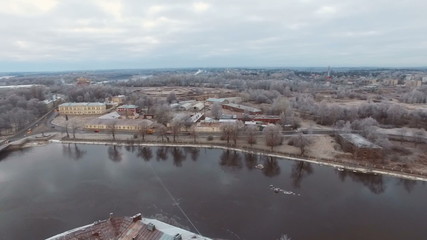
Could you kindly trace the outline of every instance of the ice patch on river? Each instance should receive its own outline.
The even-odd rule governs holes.
[[[272,185],[270,185],[270,189],[276,193],[282,193],[286,195],[302,196],[299,194],[291,191],[287,191],[283,189],[276,187],[275,187]]]

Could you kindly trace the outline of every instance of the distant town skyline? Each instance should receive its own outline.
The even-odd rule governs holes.
[[[265,67],[427,67],[427,17],[425,13],[427,2],[420,0],[397,1],[375,0],[350,0],[346,1],[330,0],[303,0],[283,1],[275,0],[264,2],[250,0],[184,1],[90,0],[61,1],[57,0],[21,1],[6,0],[0,3],[0,28],[3,34],[0,40],[0,72],[51,71],[154,68]]]

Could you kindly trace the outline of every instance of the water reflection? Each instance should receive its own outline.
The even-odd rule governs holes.
[[[399,179],[399,182],[398,180],[397,185],[403,185],[404,189],[409,193],[412,192],[412,191],[417,184],[417,181],[412,180],[408,179]]]
[[[191,160],[196,161],[197,161],[197,160],[199,156],[200,152],[199,148],[190,148],[186,147],[188,148],[184,148],[184,152],[187,154],[190,154]]]
[[[228,150],[228,149],[223,151],[220,157],[220,165],[227,168],[232,170],[236,170],[241,169],[243,165],[242,162],[242,158],[239,152],[235,151]]]
[[[62,146],[63,152],[63,154],[70,157],[70,158],[74,160],[78,160],[82,158],[86,153],[86,151],[80,149],[79,145],[75,144],[69,144],[71,143]]]
[[[0,152],[0,160],[1,162],[4,158],[5,159],[10,155],[11,151],[3,150],[5,151]]]
[[[174,165],[178,167],[180,167],[182,166],[182,162],[185,160],[185,156],[183,152],[182,148],[178,147],[172,147],[171,152],[172,157]]]
[[[122,153],[120,149],[121,149],[121,146],[112,145],[114,146],[108,146],[108,155],[109,159],[113,161],[114,162],[120,162],[122,159]]]
[[[146,161],[150,161],[152,159],[153,155],[152,151],[150,147],[139,147],[138,151],[137,156],[145,160]]]
[[[137,147],[134,145],[132,141],[130,142],[133,144],[130,144],[125,146],[125,149],[127,152],[131,152],[132,153],[136,151]]]
[[[276,176],[280,174],[280,167],[275,157],[267,156],[262,156],[263,161],[264,165],[263,171],[264,175],[268,177],[272,177]]]
[[[382,175],[367,174],[363,173],[347,171],[340,171],[341,172],[338,172],[340,180],[343,181],[348,177],[352,179],[353,181],[362,183],[365,186],[373,193],[378,194],[382,193],[385,191],[385,187]]]
[[[301,183],[304,178],[312,174],[313,173],[313,169],[311,164],[307,162],[299,161],[298,161],[293,164],[291,172],[291,177],[293,185],[295,188],[299,188],[301,187]]]
[[[172,203],[170,198],[154,176],[151,166],[159,176],[188,214],[206,235],[224,239],[278,239],[285,231],[292,234],[292,239],[338,239],[354,240],[363,239],[415,239],[423,239],[427,232],[423,224],[427,219],[425,211],[426,186],[417,182],[385,176],[378,176],[349,172],[336,172],[343,183],[337,179],[332,168],[277,158],[229,150],[131,146],[75,145],[52,144],[33,149],[28,153],[14,152],[11,157],[0,163],[0,209],[5,210],[0,212],[0,239],[44,239],[57,233],[101,219],[113,211],[121,215],[128,215],[140,210],[147,216],[154,216],[159,213],[176,220],[175,225],[179,222],[188,223]],[[302,194],[298,198],[286,195],[285,191],[275,194],[268,189],[269,184],[287,189],[293,184],[303,189],[289,189]],[[327,195],[329,204],[318,204],[325,200],[325,193],[340,193]],[[61,219],[60,224],[52,221],[48,219]],[[362,226],[372,226],[360,232]],[[198,158],[202,161],[191,162]],[[149,165],[141,163],[151,161]],[[230,213],[224,218],[224,212]],[[195,180],[195,184],[188,183]]]
[[[255,154],[249,153],[245,153],[244,156],[245,161],[247,169],[251,170],[254,169],[255,169],[255,167],[258,163],[258,156]]]
[[[168,152],[168,148],[166,147],[158,147],[157,151],[156,152],[156,159],[157,161],[161,160],[165,161],[167,158]]]

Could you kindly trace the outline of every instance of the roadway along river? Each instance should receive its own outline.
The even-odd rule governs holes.
[[[294,240],[329,239],[363,240],[374,239],[425,239],[427,235],[427,187],[424,183],[389,177],[337,171],[333,168],[286,160],[213,149],[116,147],[99,145],[73,145],[49,144],[0,156],[0,239],[42,239],[73,228],[107,218],[111,211],[116,215],[131,215],[140,212],[145,216],[158,219],[196,231],[176,206],[181,207],[202,234],[213,238],[269,240],[278,239],[285,234]],[[281,189],[277,193],[272,190],[270,184]],[[254,167],[260,163],[266,166],[261,170]],[[172,200],[167,190],[172,194],[176,202]]]

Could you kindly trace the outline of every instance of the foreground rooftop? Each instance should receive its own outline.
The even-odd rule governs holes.
[[[111,217],[106,220],[97,221],[91,224],[62,233],[49,238],[46,240],[114,240],[191,240],[212,240],[210,239],[191,232],[168,224],[154,219],[142,218],[141,214],[138,214],[132,217]]]

